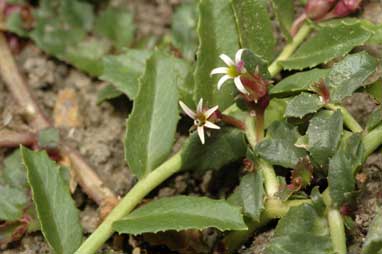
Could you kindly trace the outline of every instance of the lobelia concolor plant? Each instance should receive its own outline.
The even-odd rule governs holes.
[[[180,14],[174,13],[174,28],[170,46],[163,42],[156,50],[129,49],[117,55],[102,55],[97,59],[85,54],[74,57],[72,49],[64,43],[58,46],[48,39],[47,29],[40,28],[52,27],[41,12],[36,21],[40,27],[23,35],[31,38],[45,51],[113,85],[102,91],[100,102],[124,93],[134,104],[126,124],[127,128],[124,140],[125,158],[130,169],[137,179],[136,183],[95,230],[83,241],[78,212],[68,190],[64,170],[49,158],[45,152],[37,152],[21,147],[14,155],[26,168],[23,190],[6,181],[6,185],[0,185],[0,202],[6,202],[15,212],[0,209],[0,219],[26,233],[29,216],[26,207],[30,198],[23,192],[31,190],[36,216],[45,239],[56,253],[92,254],[97,252],[114,233],[137,235],[164,231],[201,230],[214,228],[222,233],[205,253],[234,253],[263,227],[272,227],[271,221],[278,219],[272,238],[263,251],[267,254],[346,254],[348,250],[347,227],[353,219],[348,207],[354,205],[357,192],[355,176],[370,155],[382,145],[382,107],[378,106],[371,114],[365,128],[361,126],[341,103],[355,92],[365,92],[381,101],[381,59],[367,51],[369,45],[382,45],[382,26],[349,14],[356,15],[362,1],[334,0],[308,0],[303,14],[295,20],[294,1],[278,1],[246,0],[202,0],[181,5]],[[239,174],[237,186],[221,199],[182,195],[155,199],[139,207],[144,198],[173,175],[190,170],[200,174],[209,170],[218,171],[225,167]],[[378,210],[362,248],[362,254],[375,254],[382,252],[382,213]],[[198,42],[190,35],[195,27],[183,31],[177,26],[188,14],[198,20],[197,31]],[[190,127],[190,134],[177,151],[172,152],[178,125]],[[95,31],[109,39],[115,50],[126,39],[100,31],[102,20],[97,18]],[[282,32],[283,46],[279,51],[272,25],[275,21]],[[179,120],[179,109],[194,122],[190,124],[186,119]],[[21,28],[12,23],[12,28],[20,33]],[[19,197],[14,202],[2,197]],[[114,10],[105,17],[115,18]],[[196,60],[192,57],[197,46]],[[76,27],[82,31],[90,28]],[[99,58],[104,64],[100,69]],[[269,14],[270,6],[274,15]]]

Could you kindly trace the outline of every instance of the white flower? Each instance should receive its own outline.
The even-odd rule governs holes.
[[[179,101],[179,103],[182,109],[188,116],[194,120],[194,124],[197,128],[197,132],[201,141],[202,145],[203,144],[205,143],[204,128],[216,129],[220,129],[220,127],[212,122],[207,120],[211,117],[211,116],[218,108],[218,106],[215,106],[209,109],[204,109],[203,106],[203,99],[201,98],[197,106],[196,113],[192,110],[185,104],[181,101]]]
[[[245,49],[242,49],[238,50],[235,56],[235,61],[234,61],[228,56],[224,54],[221,54],[220,57],[227,66],[228,67],[220,67],[216,68],[211,71],[210,75],[221,74],[226,74],[220,78],[217,86],[218,90],[220,90],[224,83],[228,80],[233,79],[236,87],[240,92],[245,94],[249,94],[249,93],[245,88],[240,79],[241,75],[246,73],[246,70],[244,66],[244,62],[241,59],[242,53],[243,53]]]

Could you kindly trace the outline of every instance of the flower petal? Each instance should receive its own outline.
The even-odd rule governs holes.
[[[239,76],[235,78],[234,81],[236,87],[241,93],[245,94],[249,94],[250,93],[246,90],[241,81],[240,76]]]
[[[228,75],[225,75],[221,77],[218,82],[217,89],[220,90],[223,85],[227,80],[232,79],[232,77]]]
[[[185,104],[181,101],[179,101],[179,104],[184,112],[185,113],[190,117],[190,118],[195,119],[195,113]]]
[[[240,62],[241,60],[242,54],[245,50],[246,49],[242,49],[238,50],[235,56],[235,60],[236,64]]]
[[[197,131],[202,144],[206,143],[205,142],[204,129],[204,127],[203,126],[199,126],[198,128],[197,126]]]
[[[220,129],[220,126],[217,125],[209,121],[206,121],[204,125],[206,127],[212,129]]]
[[[219,67],[214,69],[213,69],[210,74],[210,76],[217,74],[227,74],[228,72],[228,68],[226,67]]]
[[[228,56],[224,54],[222,54],[218,57],[220,57],[226,65],[231,66],[235,65],[235,64],[232,59]]]
[[[200,99],[197,106],[197,112],[202,112],[203,110],[203,98],[200,98]]]
[[[219,106],[217,105],[213,107],[206,111],[204,114],[207,119],[217,110]]]

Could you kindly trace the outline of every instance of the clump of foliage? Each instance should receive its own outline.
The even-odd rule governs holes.
[[[8,29],[21,36],[30,38],[44,51],[111,84],[99,93],[99,102],[124,94],[135,103],[128,119],[125,140],[125,159],[138,181],[96,230],[83,243],[78,213],[69,193],[66,169],[53,162],[45,152],[35,151],[22,147],[6,159],[0,187],[0,244],[28,231],[41,230],[55,253],[89,254],[96,252],[114,232],[137,235],[172,230],[215,228],[225,233],[216,245],[226,253],[233,253],[260,227],[275,219],[279,219],[274,235],[265,253],[274,254],[310,253],[314,254],[347,253],[345,222],[352,218],[342,211],[355,200],[355,175],[366,158],[382,144],[382,115],[380,106],[371,116],[366,128],[362,128],[341,104],[342,100],[360,90],[370,93],[380,101],[381,79],[380,75],[381,59],[363,50],[361,46],[382,44],[382,26],[356,16],[361,1],[309,1],[303,15],[296,19],[294,1],[279,1],[245,0],[205,0],[185,2],[175,11],[171,38],[164,38],[155,49],[130,48],[134,32],[131,13],[115,7],[96,12],[89,3],[75,0],[53,1],[41,0],[33,13],[33,22],[28,23],[20,9],[32,10],[28,4],[12,3],[20,7],[7,16]],[[179,196],[157,199],[135,209],[145,196],[176,172],[218,170],[224,166],[244,159],[240,182],[231,195],[225,199],[217,200],[205,197]],[[363,247],[362,254],[373,254],[382,252],[381,215],[378,211]],[[180,109],[193,120],[190,135],[176,154],[171,154],[180,117]],[[283,33],[283,39],[275,38],[272,16]],[[284,43],[281,51],[276,50],[279,43]],[[275,15],[269,15],[270,7]]]

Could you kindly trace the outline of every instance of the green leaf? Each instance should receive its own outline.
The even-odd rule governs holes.
[[[182,149],[182,170],[195,170],[201,172],[208,170],[217,170],[229,163],[236,161],[245,156],[247,147],[243,133],[237,129],[233,128],[224,128],[218,131],[213,132],[211,137],[206,138],[206,142],[203,146],[201,143],[197,133],[193,133],[184,145]]]
[[[21,190],[13,187],[5,186],[0,185],[0,222],[1,220],[8,221],[15,221],[19,219],[23,214],[23,209],[26,207],[28,199],[24,191]]]
[[[295,17],[294,9],[295,9],[293,1],[287,0],[272,0],[273,9],[280,26],[281,30],[289,42],[292,39],[290,33],[290,29],[294,21]]]
[[[258,170],[256,173],[249,173],[242,177],[239,187],[240,191],[240,195],[241,197],[244,210],[244,213],[250,216],[253,220],[260,221],[260,216],[264,208],[264,188],[263,184],[264,180],[262,176]]]
[[[38,146],[45,149],[57,148],[59,144],[60,140],[59,130],[55,128],[45,128],[47,129],[40,130],[38,134]]]
[[[382,102],[382,79],[378,80],[372,84],[368,85],[365,89],[365,93],[366,92],[374,98],[377,102],[381,104]]]
[[[370,38],[371,33],[364,29],[358,24],[348,25],[342,24],[334,28],[332,27],[325,27],[319,30],[316,35],[301,45],[299,49],[287,60],[280,63],[286,69],[290,70],[295,69],[300,70],[306,68],[311,68],[319,64],[328,62],[337,57],[342,56],[351,51],[354,47],[362,45]]]
[[[340,141],[343,129],[343,120],[342,115],[339,110],[332,114],[324,114],[328,112],[323,111],[318,114],[310,120],[309,126],[307,131],[308,143],[308,149],[312,157],[315,162],[322,166],[326,164],[331,156],[334,154]]]
[[[231,0],[234,12],[239,35],[240,38],[241,48],[247,48],[251,50],[268,61],[272,60],[275,54],[276,40],[273,34],[273,28],[268,8],[268,1],[264,0]]]
[[[354,175],[356,169],[362,164],[364,156],[364,149],[361,136],[358,132],[358,134],[354,134],[349,137],[344,139],[341,143],[341,145],[329,163],[328,183],[330,190],[330,195],[332,199],[334,206],[339,206],[343,204],[346,200],[350,193],[354,190],[355,186],[355,182]]]
[[[285,112],[285,116],[287,117],[291,117],[302,118],[306,115],[310,113],[314,113],[318,111],[323,105],[318,95],[309,93],[302,93],[294,97],[288,102]]]
[[[366,128],[369,132],[370,131],[379,125],[382,121],[382,106],[378,106],[369,116],[366,126]]]
[[[225,85],[219,92],[217,89],[218,75],[210,76],[211,70],[217,67],[224,66],[224,64],[218,56],[223,53],[233,57],[239,47],[235,21],[231,5],[229,0],[201,0],[199,6],[199,22],[198,26],[199,46],[197,57],[196,67],[194,75],[195,87],[195,102],[202,98],[211,106],[218,105],[222,111],[233,103],[235,91],[232,81]]]
[[[375,59],[366,52],[364,51],[354,54],[348,55],[341,61],[335,64],[332,68],[326,80],[327,85],[329,86],[330,92],[331,101],[340,102],[344,98],[351,95],[354,91],[363,86],[368,77],[376,71],[377,63]]]
[[[285,217],[282,218],[278,223],[272,241],[265,251],[266,254],[294,254],[298,253],[311,254],[334,254],[332,247],[328,226],[326,220],[318,215],[312,206],[308,205],[303,205],[291,208]]]
[[[127,95],[130,99],[134,100],[136,98],[138,90],[138,78],[143,74],[145,67],[146,61],[151,55],[150,51],[146,50],[141,50],[129,49],[126,54],[114,56],[107,56],[103,58],[103,72],[100,78],[102,80],[108,81],[113,85],[120,91]]]
[[[124,94],[122,92],[118,90],[112,85],[108,85],[104,87],[97,92],[97,106],[105,101],[116,98]]]
[[[79,218],[79,213],[71,196],[68,185],[66,185],[60,174],[60,167],[55,162],[51,160],[45,152],[34,152],[22,146],[21,153],[27,172],[28,180],[32,190],[32,196],[37,212],[43,234],[45,238],[56,253],[63,254],[72,254],[78,248],[82,241],[82,230]]]
[[[273,98],[270,102],[265,111],[265,115],[264,126],[267,129],[272,123],[276,121],[280,121],[284,119],[284,116],[287,104],[289,100],[289,98],[285,99]]]
[[[369,227],[367,235],[362,248],[362,254],[377,254],[381,253],[382,247],[382,209],[378,208],[377,209],[377,213],[375,217],[371,223]]]
[[[24,29],[23,21],[19,11],[15,12],[12,12],[6,19],[6,25],[7,31],[13,32],[19,36],[24,37],[28,36],[28,31]]]
[[[174,69],[174,63],[173,58],[157,50],[147,62],[145,71],[139,82],[140,89],[134,104],[133,110],[127,122],[127,130],[125,138],[125,157],[131,170],[140,179],[165,160],[170,152],[174,141],[178,116],[177,72]]]
[[[20,155],[20,151],[16,150],[4,160],[4,168],[2,176],[5,182],[5,184],[7,184],[12,187],[18,188],[22,190],[30,186],[27,183],[25,167],[22,163],[22,159]]]
[[[135,235],[150,232],[155,233],[160,231],[175,230],[177,231],[189,229],[204,229],[210,227],[214,227],[222,231],[227,230],[246,230],[247,228],[244,222],[239,208],[232,206],[225,201],[221,200],[215,200],[204,197],[179,196],[163,198],[151,202],[135,210],[125,218],[114,223],[112,228],[120,233],[126,233]]]
[[[300,135],[298,133],[296,128],[289,124],[281,121],[277,121],[270,125],[268,129],[267,135],[265,139],[256,146],[255,151],[259,156],[268,161],[272,164],[282,166],[288,168],[293,168],[297,165],[298,160],[306,155],[306,151],[304,149],[296,147],[295,144]]]
[[[301,72],[291,75],[286,78],[282,80],[270,89],[270,94],[276,95],[281,94],[293,93],[303,91],[313,91],[313,85],[323,79],[329,74],[330,70],[328,69],[320,69],[316,68],[308,71]]]
[[[264,59],[260,56],[256,54],[251,50],[250,49],[246,49],[242,54],[241,60],[242,59],[244,63],[244,66],[248,72],[252,73],[256,73],[257,70],[264,78],[271,79],[271,76],[268,70],[268,67],[269,63]]]
[[[61,59],[70,63],[81,70],[88,72],[91,75],[97,76],[101,75],[103,70],[102,57],[109,51],[110,47],[109,43],[107,41],[101,40],[98,38],[89,38],[77,43],[74,45],[67,45],[65,51],[62,56]]]
[[[189,60],[194,61],[197,47],[198,43],[198,39],[196,31],[198,12],[196,4],[198,2],[196,1],[182,3],[179,7],[177,7],[173,15],[172,20],[172,34],[174,46],[180,49],[182,53],[183,57]]]
[[[134,37],[135,28],[133,20],[133,16],[127,9],[123,9],[114,7],[110,7],[100,13],[95,22],[95,32],[111,40],[114,46],[118,49],[120,49],[124,47],[128,47],[131,43]]]

